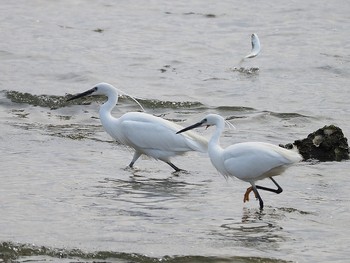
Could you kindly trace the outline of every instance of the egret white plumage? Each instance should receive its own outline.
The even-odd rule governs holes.
[[[197,127],[204,126],[216,126],[216,130],[209,141],[208,148],[208,154],[213,165],[220,173],[226,177],[235,177],[251,184],[244,196],[244,202],[249,200],[249,195],[252,190],[260,203],[260,209],[263,209],[263,201],[257,189],[259,189],[280,194],[283,190],[272,177],[280,174],[284,171],[291,165],[302,160],[302,158],[300,154],[291,150],[288,150],[272,144],[260,142],[246,142],[234,144],[224,149],[220,147],[219,140],[220,136],[224,129],[225,125],[225,121],[223,117],[215,114],[209,114],[202,121],[176,132],[181,133]],[[261,180],[269,177],[278,189],[272,189],[254,184],[257,180]]]
[[[132,160],[128,166],[132,167],[138,158],[143,154],[166,163],[172,167],[176,172],[181,170],[170,161],[171,157],[184,154],[189,151],[193,151],[206,152],[208,143],[205,138],[195,133],[191,133],[180,135],[175,132],[184,127],[159,117],[154,116],[143,112],[130,112],[123,115],[119,118],[116,118],[111,115],[112,110],[118,102],[118,98],[119,92],[115,87],[107,83],[100,83],[87,91],[76,95],[67,100],[70,101],[88,95],[105,95],[109,99],[100,108],[99,112],[100,120],[106,132],[112,137],[120,143],[134,148],[135,152]]]

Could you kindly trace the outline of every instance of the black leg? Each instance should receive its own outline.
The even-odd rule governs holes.
[[[273,192],[277,194],[280,194],[283,190],[278,184],[272,177],[269,177],[272,181],[277,187],[277,189],[273,189],[257,185],[256,186],[257,189],[259,189],[267,191]]]
[[[260,210],[262,210],[264,206],[263,200],[262,199],[257,189],[258,187],[259,186],[252,185],[252,188],[255,195],[258,199],[259,200]]]
[[[177,172],[181,171],[182,170],[169,161],[167,162],[166,163],[170,166]]]
[[[132,168],[137,159],[141,156],[141,153],[135,152],[132,160],[129,165],[130,168]]]
[[[272,181],[277,187],[277,189],[274,189],[261,186],[257,185],[252,185],[252,189],[256,197],[257,198],[258,198],[261,211],[263,209],[264,205],[263,201],[257,189],[259,189],[276,193],[277,194],[281,193],[283,190],[275,180],[271,177],[269,177]],[[246,200],[246,196],[244,200],[245,202]],[[249,187],[247,190],[248,191]]]

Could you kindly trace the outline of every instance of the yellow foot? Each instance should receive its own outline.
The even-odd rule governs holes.
[[[257,197],[254,191],[253,191],[253,187],[251,186],[249,187],[248,187],[244,195],[244,197],[243,202],[246,203],[244,202],[249,201],[249,196],[252,191],[254,192],[255,197],[257,198]]]

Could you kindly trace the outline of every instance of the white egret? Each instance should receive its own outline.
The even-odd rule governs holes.
[[[171,162],[169,158],[179,155],[181,155],[189,151],[194,151],[207,152],[207,147],[208,143],[205,138],[195,133],[191,133],[180,135],[175,132],[184,127],[159,117],[154,116],[143,112],[130,112],[123,115],[119,118],[114,118],[111,114],[112,110],[118,102],[118,90],[113,86],[107,83],[100,83],[87,91],[76,95],[67,100],[70,101],[88,95],[105,95],[109,99],[100,108],[99,112],[100,120],[106,132],[112,137],[120,143],[134,148],[135,152],[132,160],[128,166],[132,167],[138,158],[143,154],[166,163],[172,167],[176,172],[181,170]]]
[[[260,209],[263,209],[263,201],[257,189],[265,190],[279,194],[283,191],[282,189],[272,177],[280,174],[289,166],[303,159],[299,153],[289,150],[280,147],[272,144],[260,142],[250,142],[238,143],[230,146],[225,149],[221,148],[219,144],[219,138],[225,126],[225,121],[223,117],[215,114],[209,114],[201,121],[177,132],[179,134],[197,127],[204,126],[208,127],[214,125],[217,127],[209,142],[208,147],[208,154],[213,165],[220,173],[226,177],[231,176],[250,183],[252,185],[247,190],[244,196],[244,202],[249,200],[249,195],[251,191],[253,191],[260,204]],[[278,189],[272,189],[254,184],[257,180],[261,180],[269,177]]]

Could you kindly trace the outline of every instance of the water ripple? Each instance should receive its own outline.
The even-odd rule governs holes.
[[[194,255],[184,256],[165,256],[160,258],[147,256],[142,254],[107,251],[86,252],[79,249],[57,248],[38,246],[34,244],[26,244],[7,242],[2,242],[0,245],[0,255],[4,263],[5,262],[13,262],[14,260],[17,262],[36,262],[40,261],[49,262],[54,259],[55,262],[107,262],[124,263],[128,262],[141,263],[155,263],[159,262],[176,263],[194,263],[198,262],[205,263],[222,263],[226,262],[245,263],[256,263],[260,262],[273,263],[278,263],[291,262],[282,260],[270,258],[233,256],[229,257],[201,256]]]

